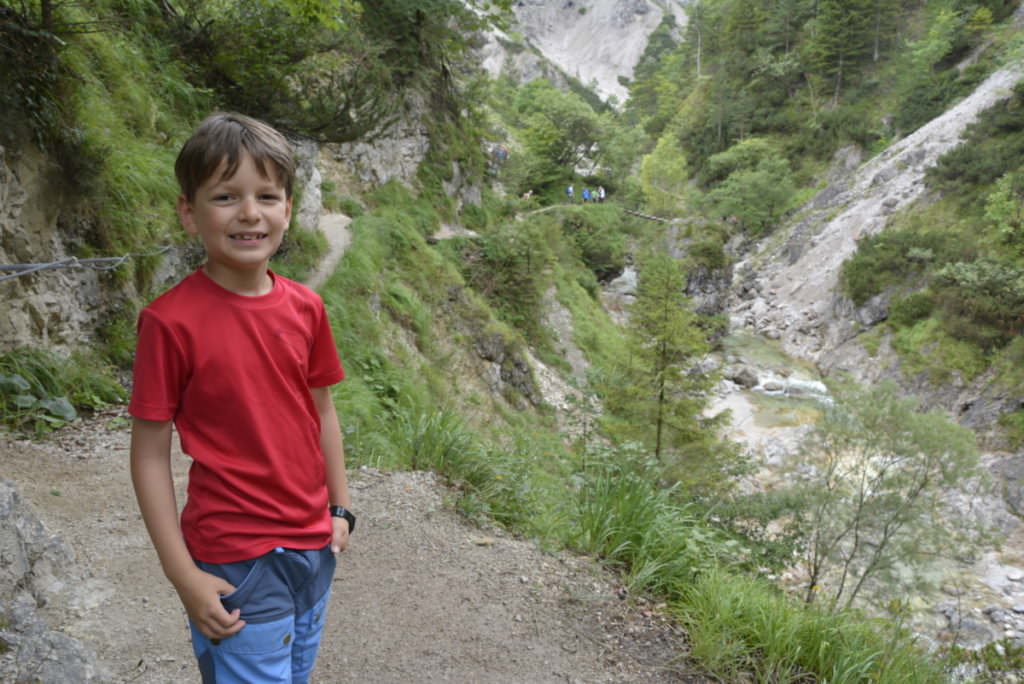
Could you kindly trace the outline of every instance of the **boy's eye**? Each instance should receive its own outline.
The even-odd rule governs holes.
[[[277,201],[281,199],[281,195],[274,193],[266,193],[261,195],[261,199],[265,201]]]

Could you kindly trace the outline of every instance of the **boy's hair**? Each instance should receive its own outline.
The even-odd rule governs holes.
[[[271,177],[267,165],[272,167],[288,198],[292,196],[296,165],[291,145],[280,132],[262,121],[236,113],[226,112],[217,112],[204,119],[183,146],[175,163],[175,173],[182,192],[188,201],[193,201],[198,188],[214,174],[221,162],[225,162],[223,178],[231,178],[237,170],[243,149],[251,156],[259,172],[266,178]]]

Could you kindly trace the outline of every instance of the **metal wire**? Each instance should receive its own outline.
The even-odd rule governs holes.
[[[149,257],[163,254],[176,247],[173,245],[166,245],[151,252],[145,253],[129,253],[116,257],[106,257],[81,259],[74,257],[48,263],[0,265],[0,271],[15,271],[9,275],[0,276],[0,282],[41,271],[60,268],[79,268],[84,267],[99,271],[107,271],[115,269],[131,258]]]

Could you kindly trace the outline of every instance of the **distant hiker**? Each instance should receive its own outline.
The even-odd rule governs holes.
[[[591,193],[589,188],[584,188],[582,192],[582,201],[585,203],[591,201]]]
[[[567,186],[566,191],[567,198],[570,203],[572,203],[574,199],[574,189],[572,184]]]
[[[606,195],[605,190],[603,186],[599,186],[597,191],[598,201],[600,202],[604,202]]]
[[[133,388],[128,411],[133,417],[130,458],[132,480],[142,517],[163,569],[187,612],[193,647],[203,682],[308,683],[319,646],[336,565],[335,554],[346,549],[356,521],[350,509],[342,436],[329,387],[345,377],[322,300],[313,290],[272,272],[267,265],[286,233],[292,213],[295,161],[290,143],[268,124],[238,114],[218,113],[206,118],[182,147],[174,167],[181,188],[176,210],[185,232],[200,237],[206,252],[205,263],[143,309],[139,316]],[[183,452],[192,458],[186,503],[179,519],[170,464],[173,427],[177,429]]]

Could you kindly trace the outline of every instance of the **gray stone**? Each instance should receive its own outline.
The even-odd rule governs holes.
[[[6,480],[0,480],[0,643],[10,656],[0,660],[0,681],[17,684],[28,683],[56,684],[102,682],[111,681],[112,677],[98,666],[93,652],[76,640],[51,628],[43,614],[48,605],[64,606],[72,600],[67,596],[69,584],[78,584],[79,578],[62,577],[61,572],[74,566],[74,554],[64,542],[51,534],[23,500],[13,484]]]
[[[734,366],[727,369],[725,373],[725,377],[738,385],[747,389],[751,389],[757,385],[759,381],[757,374],[753,370],[747,366]]]

